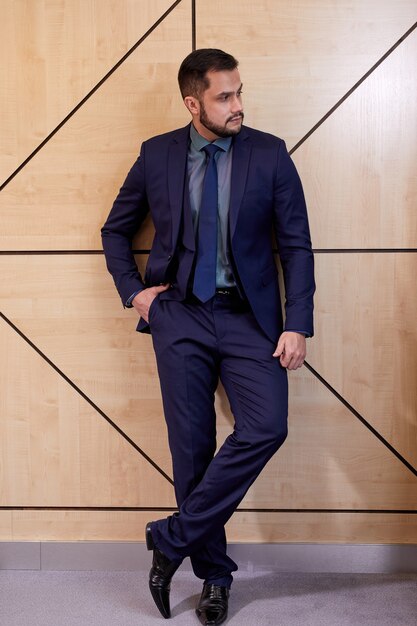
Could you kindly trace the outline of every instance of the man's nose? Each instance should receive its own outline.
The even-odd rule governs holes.
[[[233,113],[238,113],[243,111],[243,107],[241,97],[235,96],[234,95],[231,105],[231,109]]]

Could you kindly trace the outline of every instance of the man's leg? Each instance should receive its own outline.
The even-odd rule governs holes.
[[[211,312],[202,307],[171,301],[157,301],[152,309],[150,322],[157,361],[170,447],[173,463],[175,491],[179,507],[201,480],[214,455],[216,447],[216,429],[214,405],[214,393],[217,386],[220,361]],[[231,572],[236,571],[237,566],[226,554],[226,538],[224,528],[220,526],[213,535],[190,556],[194,573],[206,583],[230,587],[232,580]]]
[[[275,346],[260,329],[252,313],[220,298],[216,298],[206,307],[196,305],[196,309],[203,309],[214,329],[212,341],[218,348],[221,377],[235,417],[235,427],[205,471],[204,475],[180,507],[179,513],[154,523],[151,527],[156,546],[173,560],[195,553],[222,529],[263,467],[284,441],[287,435],[287,416],[288,394],[286,370],[272,356]]]

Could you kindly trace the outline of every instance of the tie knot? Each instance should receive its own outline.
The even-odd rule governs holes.
[[[202,148],[207,155],[211,158],[220,150],[222,150],[222,148],[212,143],[211,143],[209,144],[208,144]]]

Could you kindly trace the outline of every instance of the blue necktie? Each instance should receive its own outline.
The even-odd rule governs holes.
[[[193,293],[201,302],[205,302],[214,296],[216,287],[217,234],[218,194],[218,184],[217,169],[215,159],[215,155],[217,151],[223,149],[218,146],[213,144],[208,144],[203,149],[208,156],[208,162],[206,168],[202,191],[201,202],[198,221],[198,239],[197,256],[193,287]]]

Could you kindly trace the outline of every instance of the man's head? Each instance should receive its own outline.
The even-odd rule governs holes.
[[[200,49],[192,52],[185,58],[180,67],[178,75],[178,80],[182,96],[185,104],[192,116],[194,125],[199,133],[211,141],[219,137],[226,137],[234,135],[240,131],[243,119],[243,110],[241,98],[242,86],[238,69],[238,62],[233,56],[217,49]]]

